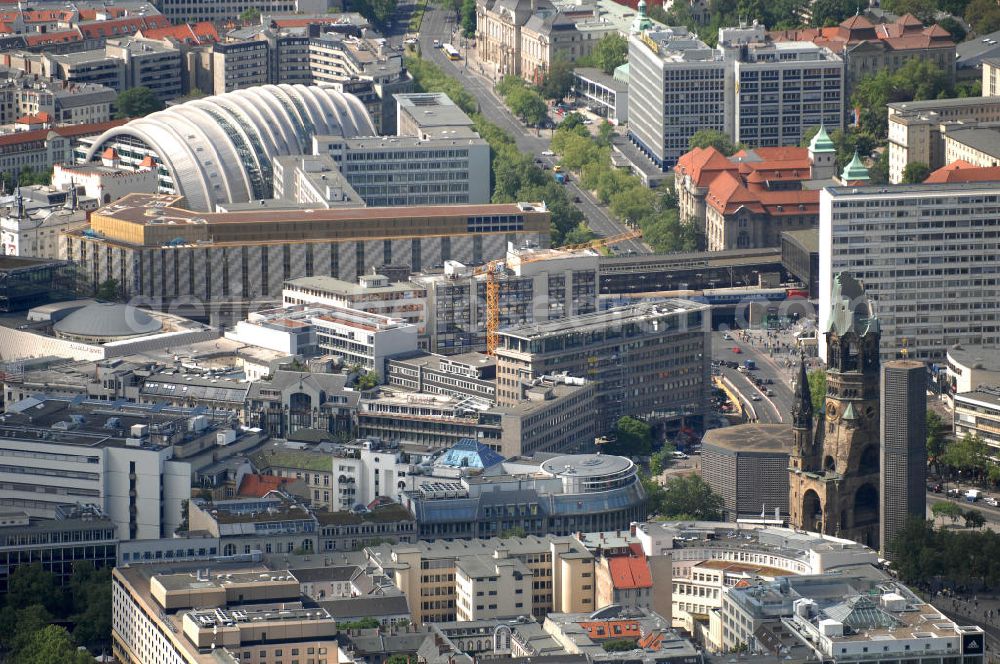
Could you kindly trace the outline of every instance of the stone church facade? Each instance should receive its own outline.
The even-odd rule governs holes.
[[[848,274],[842,273],[834,279],[831,317],[826,333],[828,363],[824,412],[814,415],[806,371],[802,365],[796,382],[793,412],[793,447],[789,459],[789,503],[790,523],[799,528],[854,540],[878,550],[880,433],[879,419],[880,379],[879,352],[879,321],[860,283]]]

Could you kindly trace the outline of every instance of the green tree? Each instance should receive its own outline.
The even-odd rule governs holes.
[[[652,446],[652,426],[643,421],[629,416],[623,416],[616,423],[614,430],[616,441],[610,444],[609,452],[626,456],[645,456],[650,454]]]
[[[604,651],[610,653],[631,651],[637,647],[635,639],[621,638],[618,639],[610,639],[605,641],[601,644]]]
[[[888,147],[885,147],[879,151],[877,156],[872,164],[869,168],[870,184],[885,184],[889,183],[889,160],[888,162],[889,152]]]
[[[930,168],[926,163],[920,162],[910,162],[905,167],[903,173],[903,183],[911,184],[920,183],[927,179],[931,172]]]
[[[116,103],[117,110],[116,117],[123,119],[129,118],[142,117],[161,110],[165,107],[163,103],[151,89],[141,86],[128,89],[119,93]]]
[[[16,660],[17,654],[27,648],[33,634],[41,630],[54,620],[54,616],[35,600],[31,604],[15,606],[10,603],[0,611],[0,644],[3,650],[11,654],[11,659]]]
[[[837,25],[852,16],[866,9],[868,5],[866,0],[816,0],[812,5],[812,25],[820,27]]]
[[[361,14],[370,21],[380,28],[385,28],[389,23],[397,7],[397,0],[354,0],[351,4],[351,9]]]
[[[926,447],[928,460],[929,464],[936,464],[944,452],[946,447],[948,428],[944,421],[935,411],[928,409],[926,413]]]
[[[966,30],[960,21],[951,16],[947,16],[938,21],[937,25],[948,31],[951,35],[954,42],[958,43],[964,41],[967,34]]]
[[[932,22],[938,10],[935,0],[882,0],[881,6],[888,11],[900,16],[907,14],[911,14],[920,20],[926,25]]]
[[[894,72],[884,69],[863,78],[856,84],[852,99],[853,105],[861,110],[861,126],[864,131],[880,140],[885,140],[887,129],[887,119],[885,107],[888,103],[918,100],[935,99],[942,95],[949,95],[952,91],[950,79],[946,72],[933,62],[917,58],[912,58]]]
[[[560,129],[573,129],[577,127],[583,127],[585,128],[583,124],[585,119],[580,113],[575,112],[571,112],[566,114],[559,126]]]
[[[513,90],[506,97],[506,101],[511,111],[525,124],[529,126],[536,126],[546,117],[548,108],[543,98],[533,90],[525,88],[518,88]]]
[[[589,242],[597,238],[597,235],[583,222],[582,222],[565,234],[564,241],[566,245],[577,245]]]
[[[376,373],[371,371],[366,371],[358,377],[357,385],[359,390],[369,390],[377,386],[379,383],[378,377]]]
[[[965,526],[969,528],[979,529],[985,526],[986,520],[982,513],[978,510],[974,509],[970,509],[964,512],[963,517],[965,521]]]
[[[463,0],[461,7],[461,17],[460,21],[464,37],[471,39],[475,37],[477,24],[476,5],[476,0]]]
[[[82,561],[74,564],[73,573],[68,584],[72,601],[73,610],[72,619],[74,626],[72,634],[74,642],[93,651],[104,648],[109,644],[112,626],[112,585],[111,568],[95,569],[92,563]]]
[[[400,654],[394,654],[386,659],[385,664],[410,664],[410,657],[406,655]]]
[[[31,634],[27,644],[16,657],[16,664],[93,664],[94,658],[86,652],[77,650],[65,628],[57,625],[49,625]]]
[[[738,146],[724,132],[712,129],[703,129],[694,133],[689,140],[689,149],[713,147],[728,157],[733,154],[738,150]]]
[[[949,518],[953,523],[965,515],[960,505],[947,501],[941,501],[933,504],[931,508],[931,512],[935,518]]]
[[[595,45],[590,56],[582,59],[582,64],[590,64],[602,70],[607,74],[612,74],[615,69],[627,61],[628,51],[628,42],[625,37],[617,33],[611,33],[600,39]]]
[[[665,444],[662,448],[651,455],[650,462],[650,473],[654,476],[658,476],[662,474],[665,469],[673,462],[673,454],[677,449],[671,444]]]
[[[970,0],[966,6],[964,16],[966,22],[976,34],[984,35],[1000,29],[1000,6],[993,0]]]
[[[345,623],[346,624],[338,625],[343,629],[373,629],[381,627],[381,623],[376,619],[372,617],[366,617],[359,620]]]
[[[977,436],[967,433],[963,438],[948,445],[941,457],[941,462],[958,470],[970,472],[986,472],[988,467],[991,462],[989,456],[990,451],[987,443]]]
[[[711,487],[698,475],[685,475],[670,478],[664,485],[660,501],[656,508],[658,513],[665,518],[679,518],[712,521],[721,520],[724,503],[723,499],[712,491]]]
[[[823,411],[825,403],[826,387],[826,373],[821,369],[811,370],[807,375],[814,414],[819,413]]]
[[[97,286],[94,296],[97,300],[112,301],[119,299],[120,293],[120,289],[118,281],[112,278],[104,281]]]
[[[241,22],[250,24],[259,23],[261,18],[261,13],[259,9],[255,7],[251,7],[239,14],[239,19]]]
[[[969,3],[969,0],[937,0],[938,7],[942,11],[957,17],[963,16]]]
[[[539,91],[545,99],[560,100],[568,95],[573,85],[573,65],[566,59],[562,57],[555,57],[544,75]]]
[[[41,563],[32,563],[25,565],[19,565],[10,576],[8,584],[7,602],[9,606],[22,607],[40,603],[49,611],[55,613],[62,607],[64,600],[64,592],[57,587],[54,575],[42,568]]]

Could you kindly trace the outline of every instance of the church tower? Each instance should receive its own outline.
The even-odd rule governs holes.
[[[813,456],[814,456],[813,411],[812,399],[804,355],[800,360],[798,376],[795,381],[794,387],[792,416],[793,438],[793,448],[790,457],[790,468],[794,471],[799,471],[814,465]]]
[[[854,540],[877,549],[879,525],[879,464],[880,460],[879,393],[879,321],[860,283],[849,274],[841,273],[834,278],[831,315],[825,334],[827,349],[826,393],[820,423],[810,440],[809,452],[791,456],[789,506],[792,526]],[[804,388],[797,386],[793,427],[797,446],[807,418],[812,421],[811,403],[807,408],[802,400],[808,392],[807,381]],[[800,382],[805,381],[804,367],[800,367]]]

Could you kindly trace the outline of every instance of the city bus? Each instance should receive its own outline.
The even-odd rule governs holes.
[[[442,49],[446,54],[449,59],[455,61],[460,60],[460,55],[458,50],[452,45],[448,43],[442,44]]]

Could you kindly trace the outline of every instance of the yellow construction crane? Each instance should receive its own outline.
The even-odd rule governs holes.
[[[499,273],[503,270],[506,262],[504,258],[488,262],[474,271],[475,275],[486,275],[486,345],[488,354],[494,355],[499,342]],[[587,249],[596,249],[616,244],[625,241],[641,238],[643,233],[637,228],[621,234],[604,238],[598,238],[588,242],[564,246],[554,250],[533,255],[519,256],[521,264],[529,263],[553,258],[553,254],[564,253],[570,253]]]

